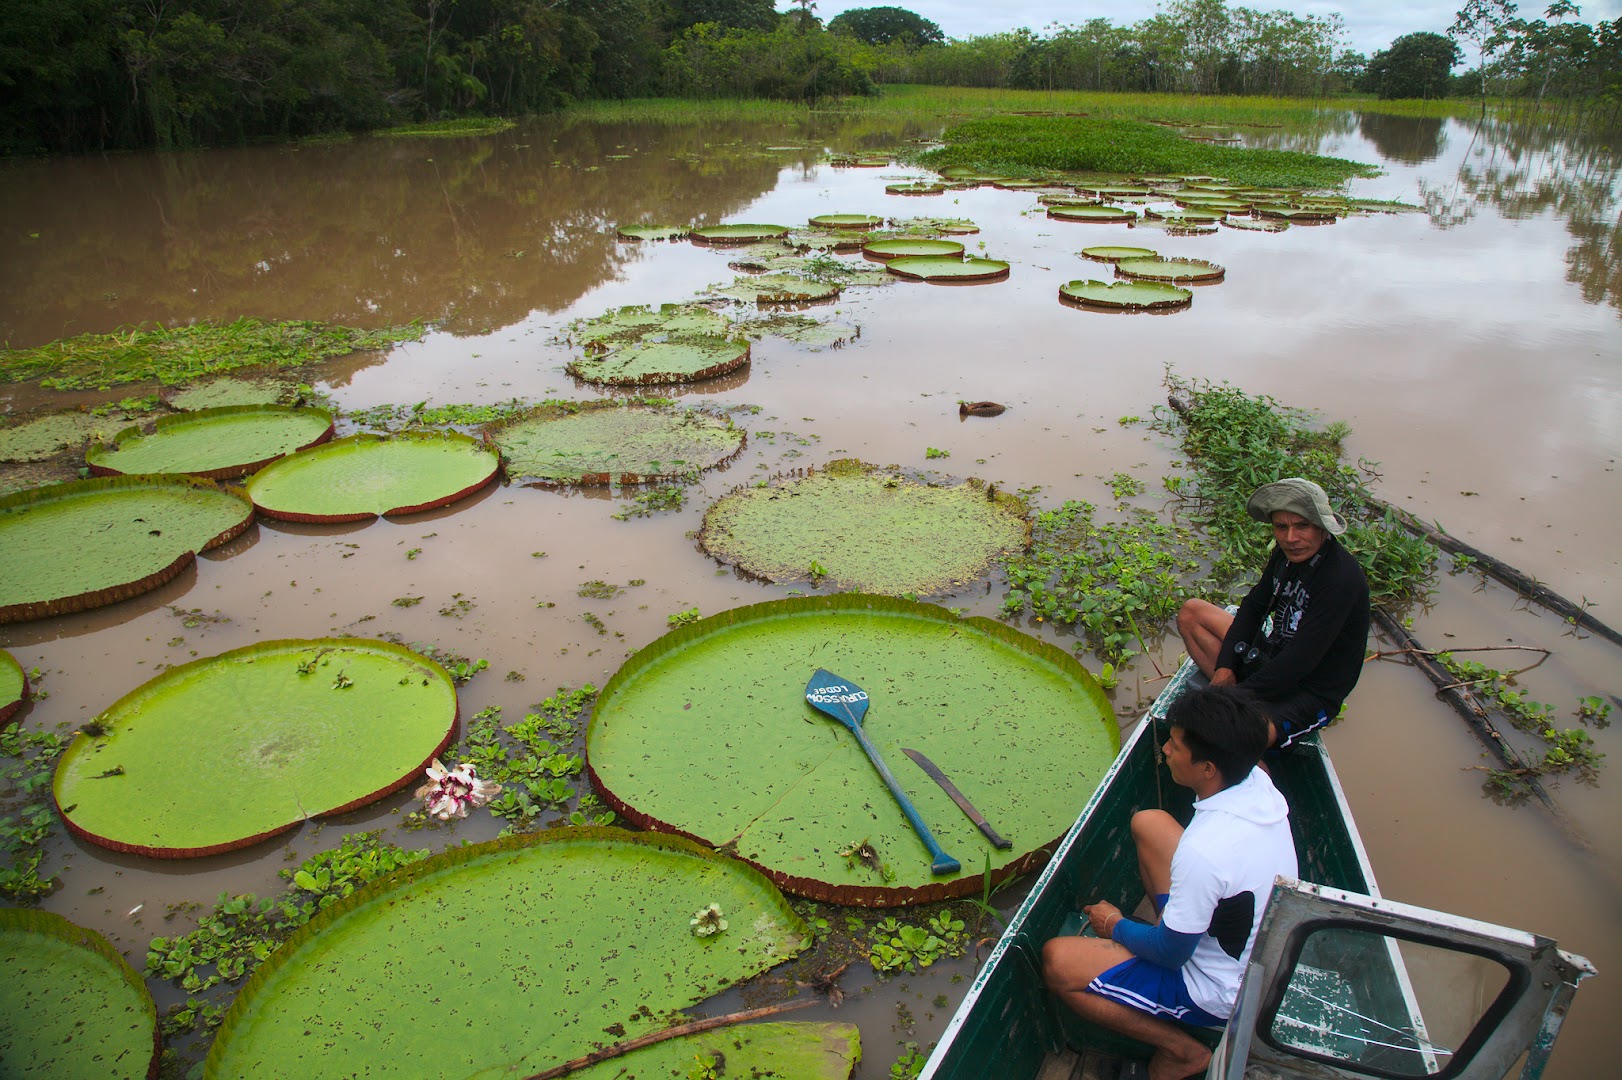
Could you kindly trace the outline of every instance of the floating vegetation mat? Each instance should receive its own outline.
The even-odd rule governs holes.
[[[881,226],[885,219],[881,216],[858,214],[835,213],[814,216],[809,219],[809,225],[821,228],[856,229],[866,230]]]
[[[779,1077],[797,1080],[848,1080],[861,1053],[859,1028],[849,1023],[759,1023],[733,1026],[669,1040],[568,1074],[578,1080],[627,1080],[698,1077],[696,1062],[723,1062],[712,1075],[718,1077]]]
[[[0,624],[90,609],[139,595],[173,579],[191,564],[196,554],[239,536],[253,521],[252,505],[238,491],[222,491],[210,482],[175,476],[121,476],[69,482],[0,496]]]
[[[1039,864],[1102,777],[1118,748],[1118,729],[1103,693],[1075,659],[1064,651],[990,619],[960,619],[940,607],[896,599],[851,593],[774,601],[732,610],[673,631],[635,653],[605,686],[587,731],[587,768],[610,805],[635,824],[688,834],[757,865],[788,891],[844,904],[888,907],[980,893],[987,856],[997,880]],[[956,875],[934,876],[930,856],[850,732],[816,711],[804,698],[807,681],[820,667],[853,681],[869,694],[864,729],[945,851],[964,867]],[[995,849],[933,781],[903,756],[902,747],[915,748],[931,758],[1014,847],[1007,852]]]
[[[707,553],[752,575],[776,582],[813,580],[841,588],[888,594],[944,594],[980,577],[998,555],[1024,548],[1031,531],[1022,502],[973,480],[953,486],[927,486],[852,459],[831,461],[823,470],[738,489],[716,501],[706,512],[698,542]]]
[[[1174,282],[1179,281],[1212,282],[1221,280],[1225,275],[1225,268],[1213,262],[1196,259],[1133,258],[1118,260],[1115,264],[1117,273],[1125,277],[1150,281]]]
[[[321,912],[259,967],[227,1013],[203,1068],[207,1078],[422,1077],[426,1062],[435,1076],[528,1075],[614,1043],[664,1028],[670,1011],[689,1007],[796,955],[811,943],[811,931],[764,876],[739,862],[675,837],[637,836],[618,830],[574,827],[447,850],[364,887]],[[717,904],[727,929],[702,938],[691,931],[695,911]]]
[[[139,426],[120,431],[111,442],[97,445],[85,457],[93,476],[135,473],[182,473],[211,479],[236,478],[254,471],[291,452],[326,442],[334,432],[332,415],[324,410],[271,405],[249,405],[212,408],[158,419],[152,432],[145,434]]]
[[[103,936],[46,911],[0,908],[0,961],[7,975],[0,987],[0,1064],[5,1076],[93,1080],[142,1080],[157,1075],[159,1047],[155,1004],[143,981]]]
[[[1064,221],[1101,224],[1131,222],[1138,216],[1136,211],[1113,206],[1062,204],[1050,206],[1047,212],[1050,218]]]
[[[772,224],[755,224],[742,223],[703,227],[691,230],[690,236],[696,243],[717,245],[750,243],[784,237],[790,231],[789,227]]]
[[[358,434],[293,454],[270,464],[248,480],[245,489],[260,512],[274,519],[302,522],[339,522],[367,520],[381,515],[413,513],[448,505],[477,491],[494,479],[499,468],[499,455],[476,440],[458,432],[410,431],[391,436]]]
[[[630,225],[617,227],[617,235],[622,239],[640,241],[661,241],[683,239],[689,235],[691,229],[687,226],[661,225]]]
[[[1149,248],[1126,246],[1106,246],[1086,247],[1079,253],[1084,257],[1098,261],[1115,263],[1123,259],[1157,258],[1157,252]]]
[[[735,456],[744,447],[745,433],[729,421],[696,410],[605,401],[584,403],[573,410],[549,405],[490,430],[487,435],[500,448],[509,478],[532,478],[548,484],[629,484],[671,479],[715,467]]]
[[[737,300],[764,305],[791,304],[811,304],[831,301],[839,295],[840,286],[832,282],[822,281],[787,273],[771,273],[757,276],[738,278],[730,285],[713,290],[716,294]]]
[[[170,858],[202,856],[242,848],[297,826],[304,820],[343,812],[372,802],[411,783],[451,741],[458,712],[453,680],[437,663],[397,645],[360,638],[269,641],[169,669],[117,701],[77,735],[59,760],[52,792],[71,832],[113,850]]]
[[[896,238],[869,242],[862,249],[864,253],[878,259],[886,260],[906,256],[961,256],[965,246],[958,241],[924,238]]]
[[[1010,264],[1005,261],[985,258],[948,256],[903,256],[890,259],[885,266],[888,271],[903,278],[933,282],[987,282],[1008,277]]]
[[[1060,286],[1059,297],[1062,302],[1092,308],[1122,311],[1170,311],[1188,306],[1192,299],[1192,291],[1187,288],[1152,281],[1119,281],[1107,283],[1094,280],[1075,280]]]
[[[10,653],[0,649],[0,725],[9,720],[20,708],[26,702],[29,690],[27,679],[20,665]]]
[[[573,376],[587,382],[614,385],[642,385],[692,382],[729,373],[748,363],[750,352],[748,342],[721,337],[694,336],[683,340],[647,342],[625,345],[600,356],[587,356],[570,362],[565,369]]]

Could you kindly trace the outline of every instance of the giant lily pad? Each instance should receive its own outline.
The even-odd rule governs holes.
[[[600,316],[573,325],[570,330],[570,338],[588,350],[603,350],[648,339],[667,340],[696,336],[711,337],[724,335],[731,327],[727,319],[700,305],[663,304],[656,310],[643,306],[628,306],[612,310]]]
[[[7,1077],[71,1078],[86,1080],[142,1080],[157,1076],[159,1047],[155,1004],[142,979],[102,935],[44,911],[0,908],[0,963],[7,974],[0,989],[0,1069]]]
[[[1075,280],[1059,286],[1060,301],[1082,306],[1109,310],[1128,311],[1170,310],[1185,307],[1191,303],[1192,291],[1187,288],[1152,281],[1118,281],[1109,283],[1093,280]]]
[[[785,239],[785,243],[796,251],[849,252],[861,250],[868,234],[864,229],[809,228],[792,231]]]
[[[773,273],[738,279],[728,286],[714,290],[717,294],[762,305],[793,304],[809,304],[829,301],[837,297],[841,287],[831,282],[821,281],[786,273]]]
[[[75,410],[44,415],[0,431],[0,462],[36,462],[45,460],[64,450],[81,448],[100,421],[91,414]]]
[[[790,227],[771,224],[756,224],[740,223],[705,227],[693,229],[690,235],[694,241],[702,244],[723,245],[753,243],[763,240],[780,238],[788,234]]]
[[[159,418],[152,434],[144,434],[139,426],[120,431],[110,444],[101,444],[89,450],[86,459],[93,475],[112,475],[132,473],[181,473],[216,479],[241,477],[288,453],[327,441],[334,432],[332,415],[323,410],[272,405],[248,405],[205,409],[185,414]]]
[[[27,678],[20,665],[8,652],[0,649],[0,725],[10,719],[27,700],[29,689]]]
[[[0,623],[86,610],[142,594],[174,578],[192,563],[196,553],[222,544],[243,532],[253,521],[252,505],[237,491],[222,491],[210,482],[180,476],[124,476],[75,481],[0,496]]]
[[[890,259],[885,266],[888,271],[904,278],[934,282],[967,282],[1001,280],[1009,274],[1009,265],[1006,261],[976,257],[962,258],[954,256],[903,256]]]
[[[277,381],[265,379],[254,380],[221,377],[194,384],[185,388],[172,390],[165,397],[172,408],[180,410],[196,410],[234,405],[253,405],[278,403],[289,397],[293,388]]]
[[[293,454],[273,463],[247,480],[246,490],[260,512],[274,519],[302,522],[341,522],[367,520],[381,515],[413,513],[448,505],[477,491],[494,479],[499,468],[498,454],[460,432],[409,431],[388,437],[362,433]]]
[[[888,184],[885,189],[887,193],[905,196],[922,196],[943,194],[946,189],[942,184],[926,181],[916,181],[912,182]]]
[[[744,445],[745,433],[726,420],[695,410],[603,402],[586,403],[570,408],[546,406],[490,429],[489,437],[500,448],[509,477],[530,477],[549,484],[631,484],[667,479],[714,467],[736,455]]]
[[[878,227],[884,223],[884,217],[864,214],[835,213],[814,216],[808,219],[810,225],[823,228],[856,229],[866,230]]]
[[[965,246],[960,242],[938,239],[901,237],[869,242],[863,248],[864,253],[878,259],[886,260],[898,257],[917,256],[961,256]]]
[[[1190,259],[1148,258],[1118,260],[1115,265],[1117,273],[1126,277],[1150,281],[1174,282],[1179,281],[1212,282],[1220,280],[1225,276],[1225,267],[1206,260]]]
[[[692,382],[729,373],[744,365],[751,358],[748,342],[713,336],[695,336],[672,341],[651,341],[624,346],[601,356],[588,356],[570,362],[565,369],[582,381],[614,385],[638,385]]]
[[[689,235],[690,229],[686,226],[632,225],[622,225],[617,228],[617,234],[622,239],[638,241],[658,241],[682,239]]]
[[[453,737],[458,702],[451,678],[438,664],[395,644],[362,639],[315,639],[265,642],[171,668],[118,700],[72,741],[58,763],[52,792],[71,832],[113,850],[172,858],[200,856],[242,848],[299,825],[304,819],[340,813],[367,804],[411,783]]]
[[[648,1080],[692,1077],[695,1060],[724,1060],[724,1070],[719,1076],[793,1078],[797,1080],[847,1080],[860,1056],[860,1032],[853,1023],[756,1023],[729,1027],[672,1039],[570,1073],[573,1080]]]
[[[674,631],[638,651],[605,685],[587,732],[587,758],[594,781],[614,808],[634,823],[691,835],[759,866],[788,891],[846,904],[885,906],[979,893],[987,856],[996,878],[1037,865],[1099,782],[1118,746],[1118,729],[1101,690],[1072,655],[990,619],[960,619],[936,605],[858,594],[781,600],[735,609]],[[806,682],[821,667],[864,688],[870,701],[864,729],[943,848],[963,865],[957,875],[933,876],[929,855],[851,734],[804,701]],[[901,754],[903,746],[920,750],[944,771],[1014,848],[998,852],[928,777]]]
[[[1087,223],[1113,223],[1132,222],[1137,216],[1137,212],[1118,207],[1102,205],[1081,205],[1065,204],[1049,206],[1048,216],[1058,220]]]
[[[228,1012],[203,1068],[207,1078],[402,1077],[530,1074],[612,1043],[664,1027],[668,1011],[688,1007],[799,953],[811,941],[809,929],[759,872],[681,839],[589,828],[556,830],[448,850],[365,887],[321,912],[258,968]],[[706,938],[689,932],[693,911],[717,903],[729,928]]]
[[[1128,246],[1112,246],[1107,245],[1084,248],[1080,253],[1084,257],[1095,260],[1114,263],[1123,259],[1144,258],[1153,258],[1158,255],[1153,249]]]
[[[1332,223],[1338,220],[1339,214],[1336,209],[1316,207],[1312,208],[1265,204],[1254,206],[1254,213],[1261,218],[1278,219],[1293,223],[1315,224]]]
[[[1225,227],[1246,231],[1256,231],[1272,233],[1282,232],[1289,228],[1289,221],[1274,219],[1229,216],[1220,223]]]
[[[999,554],[1021,548],[1029,541],[1029,524],[1019,500],[992,492],[977,480],[954,486],[927,486],[848,458],[831,462],[822,470],[759,487],[743,486],[713,503],[705,515],[699,539],[704,551],[749,573],[776,582],[822,579],[839,587],[891,594],[942,594],[979,577]]]

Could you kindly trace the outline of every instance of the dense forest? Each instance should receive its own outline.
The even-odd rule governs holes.
[[[1323,96],[1348,90],[1397,97],[1463,96],[1559,103],[1611,125],[1622,107],[1622,19],[1588,25],[1570,0],[1556,0],[1538,20],[1519,18],[1512,0],[1468,0],[1447,32],[1407,33],[1369,59],[1346,48],[1342,19],[1229,6],[1222,0],[1171,0],[1152,18],[1121,26],[1105,19],[949,41],[935,24],[902,7],[878,6],[819,20],[813,0],[796,0],[782,13],[768,0],[26,0],[0,15],[0,153],[210,145],[368,129],[430,118],[541,113],[579,100],[643,96],[758,97],[810,101],[871,93],[886,81],[984,87]],[[1456,63],[1472,63],[1463,77],[1451,74]]]

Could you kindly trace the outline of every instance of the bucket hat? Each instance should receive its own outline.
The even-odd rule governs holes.
[[[1324,489],[1315,482],[1299,477],[1291,477],[1262,485],[1251,496],[1246,507],[1248,514],[1257,521],[1270,522],[1272,513],[1282,510],[1297,514],[1333,535],[1345,533],[1347,522],[1333,510]]]

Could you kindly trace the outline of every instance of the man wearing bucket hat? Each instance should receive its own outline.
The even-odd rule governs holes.
[[[1188,600],[1178,614],[1178,630],[1191,657],[1214,686],[1238,683],[1257,697],[1270,723],[1270,745],[1285,747],[1334,718],[1361,673],[1370,622],[1369,587],[1360,565],[1335,538],[1346,530],[1346,523],[1332,508],[1322,486],[1297,476],[1261,485],[1248,500],[1247,511],[1253,519],[1271,524],[1276,543],[1258,584],[1248,592],[1234,615],[1204,600]]]

